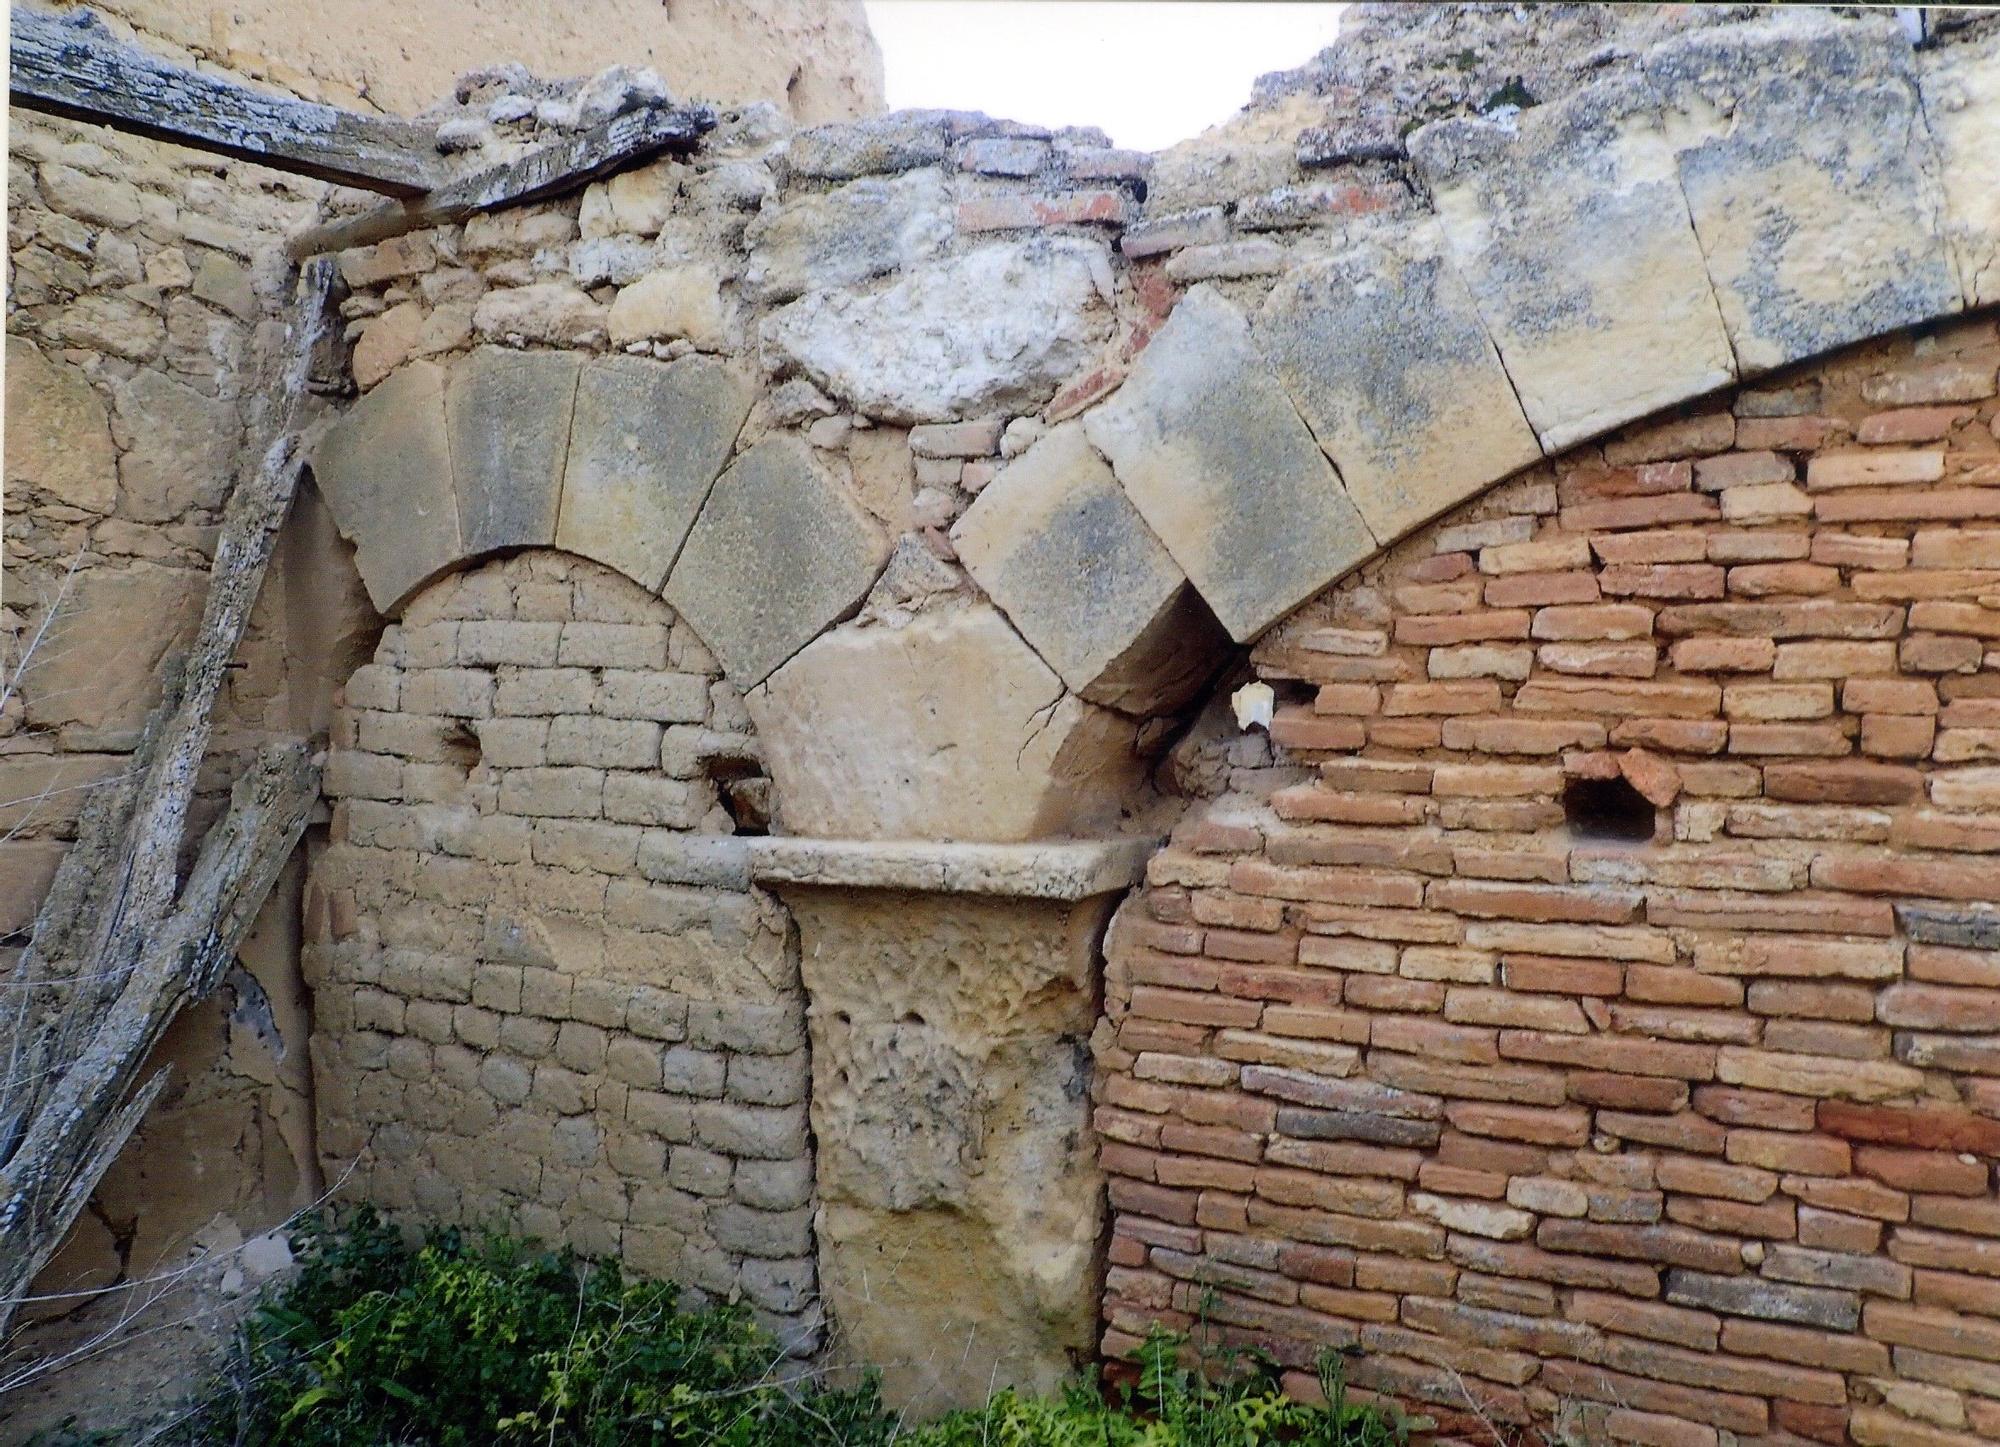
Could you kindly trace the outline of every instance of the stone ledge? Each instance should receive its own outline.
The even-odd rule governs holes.
[[[1147,861],[1160,845],[1151,838],[1011,844],[821,840],[772,837],[747,840],[751,877],[760,884],[987,895],[1056,900],[1077,900],[1128,888],[1142,880]]]

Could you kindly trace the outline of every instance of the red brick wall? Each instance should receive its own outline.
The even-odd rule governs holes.
[[[1118,1355],[1150,1321],[1187,1322],[1207,1294],[1209,1320],[1305,1369],[1320,1346],[1358,1347],[1350,1380],[1424,1405],[1448,1432],[1488,1441],[1490,1424],[1559,1424],[1569,1441],[1707,1445],[1727,1438],[1941,1444],[2000,1439],[2000,668],[2000,340],[1990,319],[1867,349],[1571,455],[1460,509],[1304,608],[1259,646],[1254,663],[1281,701],[1270,735],[1235,742],[1228,792],[1193,809],[1112,930],[1097,1117],[1116,1220],[1105,1301],[1106,1351]],[[1651,842],[1580,838],[1563,805],[1573,781],[1620,779],[1650,797]]]

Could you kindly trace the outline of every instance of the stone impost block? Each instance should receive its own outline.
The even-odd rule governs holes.
[[[1940,153],[1940,175],[1945,195],[1949,243],[1959,271],[1965,303],[1970,308],[2000,302],[2000,31],[1989,29],[1965,43],[1934,48],[1919,55],[1919,83],[1925,120]]]
[[[789,835],[858,839],[935,839],[1004,842],[1103,831],[1119,817],[1119,804],[1142,775],[1131,719],[1077,699],[993,607],[981,605],[921,613],[900,626],[844,627],[816,640],[746,698],[775,786],[781,822]]]
[[[732,446],[752,402],[751,389],[737,373],[711,358],[688,357],[665,364],[641,358],[611,358],[586,362],[579,378],[555,541],[558,546],[605,563],[651,591],[659,590]]]
[[[1227,643],[1215,621],[1075,423],[1065,423],[1044,436],[987,487],[952,532],[956,550],[966,568],[1068,686],[1087,700],[1139,714],[1168,711],[1185,700],[1212,672]]]
[[[1105,247],[1078,237],[1044,236],[993,244],[910,270],[880,291],[815,291],[767,318],[759,331],[765,363],[773,372],[800,371],[822,388],[876,419],[911,424],[1032,410],[1047,401],[1059,384],[1093,360],[1110,330],[1111,271]]]
[[[410,362],[364,396],[328,430],[314,451],[314,476],[342,535],[356,544],[356,566],[376,608],[392,614],[423,582],[464,557],[446,421],[444,369],[432,362]]]
[[[1432,190],[1443,230],[1544,448],[1552,452],[1735,379],[1730,347],[1654,99],[1643,80],[1621,79],[1587,87],[1558,102],[1529,109],[1505,123],[1471,117],[1434,123],[1411,137],[1411,154]]]
[[[757,685],[814,637],[857,606],[880,571],[891,549],[879,527],[843,488],[820,472],[807,445],[793,436],[775,436],[751,448],[717,480],[664,587],[663,596],[688,621],[740,688]]]
[[[1077,900],[1128,889],[1143,879],[1146,862],[1159,845],[1151,838],[999,844],[916,841],[859,841],[768,837],[726,841],[744,846],[752,878],[765,885],[983,895],[1028,899]]]
[[[573,353],[482,347],[452,366],[446,397],[446,417],[464,548],[469,555],[516,547],[547,546],[554,542],[581,358]]]
[[[1937,162],[1919,105],[1909,44],[1890,17],[1847,20],[1803,7],[1745,24],[1704,29],[1648,51],[1643,65],[1665,105],[1668,138],[1678,152],[1681,180],[1739,366],[1745,376],[1955,311],[1962,299],[1947,248]]]
[[[746,282],[761,299],[774,301],[789,300],[813,289],[835,289],[859,283],[938,253],[950,237],[952,200],[938,170],[925,170],[894,177],[866,177],[822,194],[805,195],[759,213],[744,233],[750,252]]]
[[[1296,269],[1276,287],[1255,322],[1255,336],[1325,451],[1335,460],[1350,496],[1376,538],[1398,537],[1486,485],[1541,458],[1540,448],[1464,282],[1445,257],[1443,237],[1434,223],[1357,231],[1335,258]]]
[[[1246,641],[1374,552],[1377,543],[1314,439],[1252,343],[1244,316],[1211,286],[1191,290],[1144,352],[1119,392],[1084,418],[1090,441],[1110,459],[1127,494],[1233,638]]]

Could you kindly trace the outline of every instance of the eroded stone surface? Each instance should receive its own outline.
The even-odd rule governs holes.
[[[1111,895],[1076,903],[780,886],[799,923],[814,1071],[811,1112],[818,1141],[821,1284],[851,1360],[884,1364],[887,1399],[922,1414],[977,1403],[999,1384],[1050,1392],[1091,1345],[1102,1196],[1089,1123],[1086,1040],[1094,1019],[1095,958]]]
[[[472,555],[506,547],[546,546],[554,541],[581,357],[559,352],[524,352],[486,346],[453,364],[446,394],[446,416],[463,545]]]
[[[9,336],[6,343],[6,431],[4,465],[7,488],[38,491],[60,504],[102,513],[111,510],[117,491],[117,463],[104,406],[79,367],[46,358],[42,350],[26,339]]]
[[[1734,379],[1731,352],[1654,100],[1643,80],[1624,78],[1588,87],[1552,105],[1532,107],[1505,121],[1470,118],[1434,123],[1411,137],[1411,151],[1434,195],[1443,231],[1545,450],[1553,451]]]
[[[827,626],[853,611],[888,558],[889,542],[852,496],[821,472],[806,444],[793,437],[778,435],[752,447],[717,480],[665,584],[663,595],[693,626],[739,688],[756,685]]]
[[[659,590],[710,488],[726,461],[752,401],[751,389],[739,374],[711,358],[690,357],[664,364],[641,358],[607,358],[588,361],[579,377],[555,540],[558,546],[603,561],[651,591]]]
[[[377,609],[392,614],[411,591],[433,574],[464,556],[446,427],[444,369],[432,362],[411,362],[368,393],[328,430],[314,452],[314,473],[342,534],[356,544],[356,565]]]
[[[1076,699],[990,604],[921,612],[897,627],[850,625],[821,636],[746,698],[774,780],[784,832],[809,837],[1013,841],[1106,833],[1143,774],[1131,719]]]
[[[951,198],[938,171],[922,170],[890,178],[865,177],[826,193],[805,196],[759,214],[744,235],[750,250],[746,282],[765,300],[789,300],[813,289],[830,289],[859,283],[937,254],[951,235]]]
[[[1916,92],[1908,42],[1888,16],[1848,21],[1803,8],[1670,41],[1647,53],[1644,68],[1665,103],[1668,138],[1678,151],[1681,180],[1739,367],[1747,375],[1956,310],[1962,300],[1946,247],[1942,195]]]
[[[801,370],[824,389],[873,417],[905,424],[958,419],[1004,410],[1026,410],[1044,403],[1060,383],[1090,360],[1111,329],[1105,301],[1112,282],[1105,248],[1081,238],[1050,236],[988,245],[908,274],[878,291],[815,291],[768,318],[760,330],[766,365],[775,370]]]
[[[1919,80],[1924,119],[1940,154],[1940,176],[1945,196],[1949,240],[1968,307],[2000,303],[2000,184],[1995,175],[2000,166],[2000,30],[1989,30],[1962,44],[1940,46],[1918,56]]]
[[[1177,565],[1149,529],[1077,423],[1065,423],[1044,436],[988,486],[951,533],[956,549],[967,570],[1071,689],[1093,702],[1140,714],[1165,711],[1184,701],[1212,672],[1227,641]]]
[[[1399,536],[1481,487],[1540,458],[1541,451],[1462,279],[1444,256],[1442,235],[1429,224],[1354,232],[1337,255],[1296,268],[1274,290],[1255,321],[1256,338],[1322,446],[1335,461],[1351,498],[1376,538]]]
[[[1186,295],[1117,393],[1084,418],[1089,440],[1111,460],[1126,493],[1231,635],[1247,640],[1375,550],[1375,540],[1285,393],[1251,343],[1245,317],[1213,288],[1201,286]]]

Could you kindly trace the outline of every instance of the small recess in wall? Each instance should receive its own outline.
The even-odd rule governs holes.
[[[1572,778],[1565,785],[1562,800],[1566,825],[1573,839],[1624,842],[1647,842],[1654,838],[1657,814],[1655,806],[1636,790],[1623,776],[1606,779]]]

